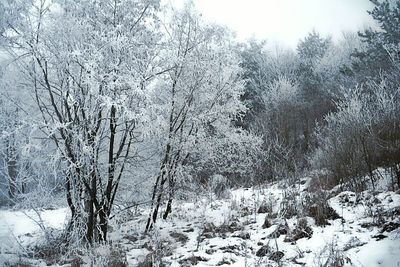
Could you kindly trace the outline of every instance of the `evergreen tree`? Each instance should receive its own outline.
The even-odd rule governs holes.
[[[322,86],[321,85],[322,82],[319,76],[314,71],[316,65],[322,58],[325,54],[332,42],[330,38],[322,38],[317,32],[313,31],[304,38],[305,39],[300,41],[297,47],[299,58],[298,72],[299,78],[301,82],[301,86],[303,90],[303,96],[305,100],[309,101],[317,95],[319,95],[319,92]]]
[[[394,1],[386,0],[382,1],[374,0],[369,0],[374,4],[374,8],[368,12],[377,23],[380,29],[374,29],[370,28],[362,32],[358,32],[361,39],[366,46],[363,51],[357,50],[354,54],[356,59],[354,66],[356,71],[359,72],[362,81],[372,78],[379,79],[381,74],[385,74],[385,76],[391,76],[389,74],[394,67],[393,57],[399,57],[400,33],[400,1]]]

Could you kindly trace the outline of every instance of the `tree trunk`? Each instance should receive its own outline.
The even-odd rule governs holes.
[[[161,204],[163,193],[164,195],[164,186],[167,179],[166,178],[164,173],[161,178],[161,182],[158,193],[158,197],[157,197],[155,205],[154,210],[151,217],[152,221],[148,229],[145,230],[151,230],[153,226],[156,222],[158,214],[159,209]]]
[[[169,193],[168,200],[165,212],[164,211],[163,218],[164,220],[168,218],[167,217],[172,210],[172,204],[174,196],[175,184],[176,165],[177,161],[179,158],[179,156],[177,156],[176,160],[171,167],[172,168],[174,168],[174,170],[169,170],[168,178],[169,184]]]
[[[371,164],[370,153],[369,155],[368,150],[365,144],[365,139],[362,137],[361,136],[360,141],[362,146],[364,158],[364,160],[367,166],[370,177],[371,185],[372,183],[373,190],[375,190],[375,181],[373,172],[373,168]]]
[[[161,202],[163,194],[164,186],[165,183],[167,179],[166,175],[167,169],[166,171],[167,164],[170,159],[171,144],[170,146],[169,142],[166,147],[165,157],[164,158],[160,168],[160,174],[158,175],[153,189],[152,202],[150,211],[145,230],[145,232],[147,232],[152,229],[153,225],[156,221],[157,220],[158,212]]]
[[[95,220],[94,211],[94,205],[92,197],[89,195],[88,199],[86,200],[85,211],[88,213],[86,225],[87,229],[86,234],[86,239],[89,244],[93,244],[93,237]]]
[[[8,160],[7,165],[8,174],[9,190],[8,189],[9,197],[13,200],[16,196],[18,188],[17,187],[17,165],[16,160],[11,159],[13,160]]]
[[[99,211],[98,210],[99,218],[99,224],[100,230],[99,237],[99,241],[103,242],[107,241],[107,236],[108,218],[108,209],[106,205],[103,205]]]
[[[400,165],[396,164],[394,168],[395,170],[397,180],[397,184],[399,190],[400,188]]]
[[[163,218],[164,220],[168,218],[167,217],[172,210],[172,203],[173,199],[172,196],[170,196],[167,203],[166,209],[163,215]]]
[[[154,185],[152,197],[150,211],[146,226],[145,231],[146,232],[151,229],[152,213],[155,202],[156,195],[158,190],[159,182],[161,178],[161,175],[158,175],[156,179],[156,181]]]

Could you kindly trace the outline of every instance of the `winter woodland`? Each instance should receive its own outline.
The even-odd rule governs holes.
[[[231,29],[205,21],[190,0],[180,9],[156,0],[0,0],[0,266],[399,266],[400,259],[400,2],[391,0],[370,0],[374,7],[368,12],[377,26],[355,32],[345,32],[339,41],[313,31],[299,41],[296,49],[270,49],[265,40],[238,41]]]

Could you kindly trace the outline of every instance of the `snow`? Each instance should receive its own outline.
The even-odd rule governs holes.
[[[47,210],[42,210],[37,212],[33,210],[20,211],[6,210],[0,210],[0,248],[2,252],[12,250],[18,242],[24,244],[35,236],[43,233],[43,232],[40,226],[41,224],[47,228],[51,228],[62,229],[65,224],[68,212],[68,208],[59,208],[61,209]]]
[[[48,227],[61,229],[64,225],[68,211],[68,208],[60,208],[62,209],[47,210],[39,211],[38,213],[32,210],[24,211],[20,211],[4,210],[0,211],[0,233],[4,233],[4,229],[11,229],[14,235],[18,236],[39,231],[40,229],[38,224],[41,220]],[[40,218],[38,215],[39,212]]]
[[[203,196],[197,196],[197,202],[175,201],[173,212],[166,221],[160,219],[151,234],[144,234],[144,228],[148,213],[146,208],[138,209],[134,215],[125,221],[111,220],[112,230],[109,235],[111,242],[121,244],[124,248],[129,266],[136,266],[150,256],[160,258],[169,266],[185,266],[192,264],[196,266],[278,266],[278,263],[268,259],[269,256],[259,257],[255,254],[261,247],[267,245],[273,251],[280,250],[285,254],[281,260],[281,266],[321,266],[334,256],[342,259],[344,266],[369,267],[380,266],[400,266],[400,228],[388,232],[382,230],[382,223],[378,225],[374,224],[381,217],[394,223],[400,223],[400,218],[394,215],[382,217],[384,213],[400,207],[400,195],[392,191],[383,190],[358,192],[344,191],[330,198],[328,204],[344,219],[329,220],[329,226],[316,226],[312,217],[306,217],[307,221],[313,232],[311,238],[301,238],[292,242],[285,242],[286,234],[282,234],[276,239],[269,236],[278,228],[278,224],[286,222],[290,231],[296,227],[298,218],[282,219],[272,219],[272,226],[266,229],[262,228],[266,214],[257,213],[258,207],[263,203],[272,203],[272,213],[278,213],[287,188],[284,183],[274,183],[258,188],[241,188],[231,191],[225,199],[218,199],[210,193]],[[42,230],[35,221],[40,221],[37,213],[31,210],[25,211],[0,210],[0,247],[3,255],[18,247],[18,242],[25,245],[35,241],[41,236]],[[44,225],[62,230],[68,216],[68,209],[43,210],[39,212]],[[305,193],[310,180],[294,186],[290,189]],[[379,241],[376,236],[380,234],[387,236]],[[385,187],[385,181],[378,181],[377,185]]]
[[[266,188],[256,189],[238,189],[231,192],[230,199],[222,200],[213,200],[211,204],[204,199],[198,203],[185,203],[180,206],[172,218],[173,222],[166,223],[161,221],[159,231],[180,231],[186,227],[187,223],[191,222],[195,229],[192,233],[186,233],[189,240],[186,244],[176,247],[173,256],[163,258],[173,266],[180,266],[179,261],[194,256],[201,257],[206,261],[199,261],[195,266],[215,266],[223,260],[231,264],[224,264],[220,266],[242,266],[268,262],[274,266],[272,262],[255,257],[255,253],[259,248],[258,243],[268,244],[272,247],[278,245],[279,249],[285,253],[283,260],[284,266],[294,266],[293,259],[297,258],[297,263],[303,263],[307,266],[318,266],[326,261],[329,256],[326,252],[331,248],[339,251],[343,251],[349,243],[361,245],[341,252],[346,260],[345,266],[376,266],[395,266],[399,262],[399,236],[391,233],[387,239],[376,241],[372,236],[378,234],[378,228],[367,229],[360,226],[361,222],[367,222],[372,220],[363,203],[353,206],[352,199],[355,204],[355,193],[347,191],[340,194],[330,200],[331,205],[339,214],[343,214],[344,222],[340,219],[330,221],[331,225],[323,227],[312,226],[314,233],[310,239],[300,239],[294,244],[284,242],[284,234],[276,240],[265,238],[276,229],[278,225],[273,225],[265,230],[261,228],[266,214],[254,214],[254,210],[263,200],[272,198],[276,201],[275,210],[279,207],[283,194],[283,189],[275,184]],[[240,216],[239,210],[244,207],[249,207],[251,213],[238,219],[244,227],[242,231],[250,234],[250,239],[244,240],[234,236],[238,233],[232,234],[228,233],[224,236],[217,236],[206,239],[197,244],[196,239],[199,235],[202,224],[211,223],[218,225],[227,224]],[[384,210],[400,206],[400,196],[392,192],[378,193],[375,197],[380,200]],[[293,227],[296,222],[295,218],[286,220],[289,226]],[[238,251],[223,250],[224,247],[237,247]],[[347,196],[351,199],[345,203],[340,200]],[[215,250],[211,255],[207,253],[210,249]],[[187,215],[182,217],[182,211],[186,211]],[[375,251],[375,253],[369,253],[369,249]],[[313,220],[309,218],[311,225]],[[175,220],[178,216],[180,220]],[[175,225],[171,230],[171,225]],[[303,257],[298,256],[303,253]]]
[[[379,241],[374,240],[367,244],[361,247],[355,254],[358,261],[353,264],[359,264],[359,266],[378,267],[389,267],[400,266],[400,241],[397,237],[397,239],[386,239]]]

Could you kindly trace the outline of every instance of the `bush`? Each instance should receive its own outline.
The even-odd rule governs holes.
[[[344,263],[350,263],[351,265],[351,260],[347,257],[345,255],[343,251],[339,249],[338,248],[337,242],[338,241],[334,240],[331,242],[326,244],[320,251],[316,256],[315,261],[315,266],[321,266],[338,267],[342,267],[346,264]]]
[[[280,206],[279,216],[288,219],[293,217],[299,214],[300,210],[300,195],[298,191],[291,188],[289,188],[284,191],[284,195],[281,202],[281,208]]]
[[[212,191],[217,197],[217,198],[221,198],[227,195],[230,185],[229,180],[225,177],[221,175],[215,175],[210,179],[209,184],[210,188]]]
[[[304,218],[299,218],[297,221],[296,227],[290,232],[290,234],[285,237],[284,241],[287,242],[291,242],[296,241],[302,238],[311,238],[313,231],[309,225],[308,224],[307,218],[306,218],[302,217]]]
[[[324,191],[315,191],[317,192],[310,193],[304,197],[303,208],[304,215],[314,218],[316,225],[325,225],[329,224],[327,220],[333,220],[341,218],[334,209],[330,207],[328,203],[329,195]]]
[[[374,179],[373,170],[379,167],[396,167],[400,160],[400,115],[400,100],[399,88],[395,92],[382,81],[380,85],[372,84],[365,88],[356,88],[346,95],[342,102],[337,104],[337,112],[329,114],[325,119],[326,125],[318,129],[316,135],[318,140],[319,146],[312,156],[310,161],[311,165],[314,169],[327,169],[333,179],[330,182],[334,184],[338,184],[342,182],[350,182],[353,190],[362,190],[362,184],[357,178],[369,173],[371,182],[374,187]]]

